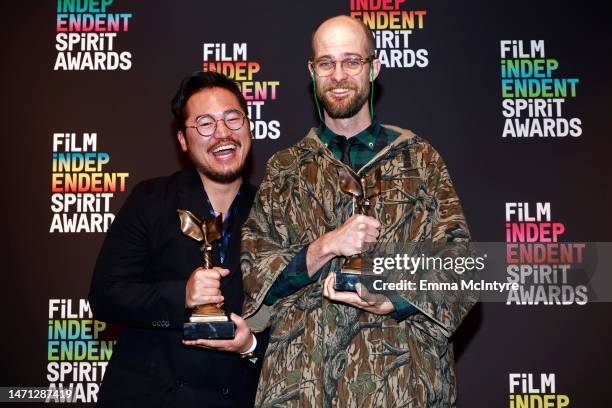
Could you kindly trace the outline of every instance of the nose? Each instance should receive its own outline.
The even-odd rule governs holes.
[[[334,66],[334,70],[331,76],[337,82],[343,81],[343,80],[347,79],[348,76],[342,67],[342,65],[341,61],[337,61]]]
[[[226,125],[224,120],[223,119],[219,119],[216,123],[216,127],[215,131],[212,135],[217,139],[223,139],[229,137],[229,136],[232,132]]]

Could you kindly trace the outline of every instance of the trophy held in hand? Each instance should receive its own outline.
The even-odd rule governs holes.
[[[235,323],[231,321],[222,307],[223,303],[202,305],[196,307],[190,317],[188,322],[184,322],[184,328],[183,337],[188,340],[207,339],[232,339],[235,335]],[[177,210],[179,215],[181,231],[187,236],[197,241],[202,243],[201,249],[203,256],[203,267],[209,270],[212,266],[212,243],[222,237],[222,216],[220,213],[215,219],[208,221],[204,220],[200,221],[194,214],[189,211],[183,210]]]
[[[380,194],[381,190],[381,173],[380,169],[376,169],[373,182],[369,183],[364,176],[359,178],[357,174],[343,167],[339,167],[339,178],[341,191],[352,196],[355,204],[355,208],[359,214],[369,215],[371,207],[371,200]],[[373,281],[382,277],[372,273],[373,267],[372,261],[358,254],[346,258],[340,272],[336,273],[334,289],[340,291],[356,291],[356,285],[359,281],[363,284],[371,291]]]

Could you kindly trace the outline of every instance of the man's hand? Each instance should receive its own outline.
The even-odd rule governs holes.
[[[323,295],[330,300],[347,304],[364,310],[368,312],[380,315],[384,315],[392,312],[396,309],[391,302],[386,296],[379,294],[373,294],[368,291],[363,284],[359,283],[356,285],[357,293],[345,291],[335,291],[334,287],[335,279],[335,273],[330,273],[325,280],[323,288]]]
[[[220,289],[221,285],[220,281],[222,277],[229,275],[229,270],[218,267],[214,267],[211,269],[205,269],[201,267],[194,270],[187,282],[185,297],[185,303],[186,307],[191,308],[201,305],[222,303],[224,300]]]
[[[183,340],[183,344],[190,346],[199,346],[205,348],[209,348],[227,352],[242,353],[246,352],[253,345],[253,335],[245,320],[236,314],[232,313],[230,317],[232,321],[236,324],[236,331],[234,339],[228,340],[209,340],[205,339],[191,340]]]
[[[313,276],[322,266],[334,257],[355,255],[360,253],[367,249],[367,243],[376,242],[380,233],[380,223],[374,218],[363,215],[352,215],[343,225],[336,229],[323,235],[309,245],[306,260],[307,268],[309,276]]]
[[[366,248],[367,243],[371,243],[376,242],[380,233],[380,223],[374,218],[365,215],[357,214],[349,218],[343,225],[327,234],[325,239],[328,251],[337,256],[351,256],[363,252]]]

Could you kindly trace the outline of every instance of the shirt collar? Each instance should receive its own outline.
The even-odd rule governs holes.
[[[381,126],[379,121],[376,119],[366,128],[353,137],[348,139],[352,144],[360,143],[373,151],[375,151],[376,143],[379,138],[381,130]],[[323,124],[315,130],[317,134],[323,143],[327,146],[332,142],[339,140],[347,140],[346,136],[340,135],[337,134]]]

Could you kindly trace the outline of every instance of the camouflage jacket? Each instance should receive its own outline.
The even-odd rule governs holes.
[[[352,198],[339,190],[338,167],[343,166],[317,137],[313,128],[305,138],[291,148],[276,153],[270,160],[249,217],[243,227],[241,262],[245,292],[244,315],[255,332],[271,326],[271,336],[258,387],[256,406],[265,407],[445,407],[454,405],[456,395],[453,350],[449,339],[476,300],[459,301],[457,297],[430,299],[415,291],[400,294],[420,311],[400,323],[388,316],[379,316],[344,304],[331,302],[322,296],[322,284],[329,271],[339,271],[342,261],[337,257],[325,265],[318,280],[270,306],[262,305],[265,295],[281,272],[299,250],[325,233],[337,228],[353,214]],[[382,226],[379,242],[384,243],[424,241],[443,242],[466,238],[468,233],[462,209],[443,160],[431,145],[411,132],[394,126],[382,125],[400,133],[397,139],[381,151],[357,173],[361,176],[372,177],[378,167],[382,171],[382,193],[372,201],[372,208]]]

